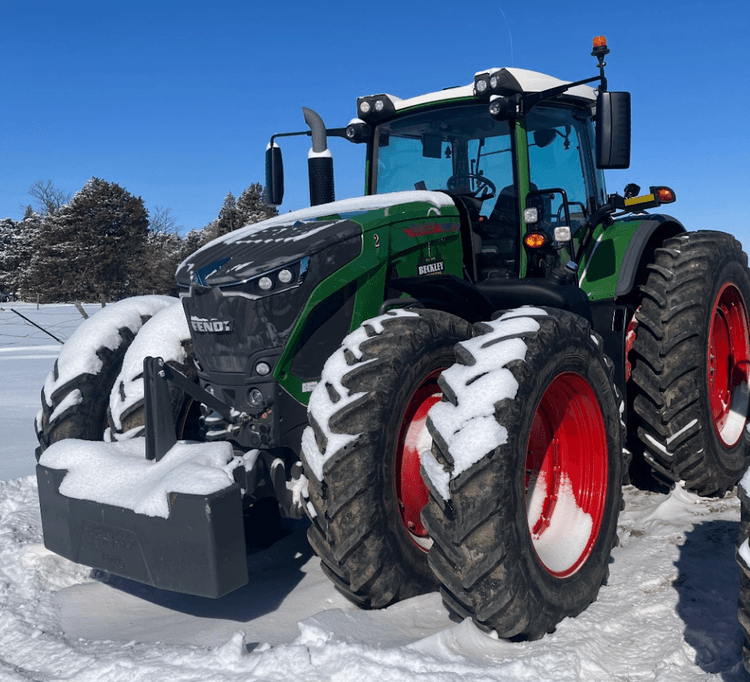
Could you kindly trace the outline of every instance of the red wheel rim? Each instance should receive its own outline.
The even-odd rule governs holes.
[[[426,428],[426,419],[430,408],[441,400],[442,394],[436,380],[442,372],[442,368],[432,372],[420,385],[413,394],[408,404],[400,426],[395,459],[395,486],[401,522],[409,538],[421,551],[428,552],[432,542],[421,522],[421,511],[427,503],[429,494],[420,472],[420,452],[431,448],[432,440]]]
[[[630,358],[630,354],[635,344],[639,323],[636,316],[640,310],[640,305],[634,313],[626,329],[625,344],[625,377],[626,381],[630,380],[632,372],[632,363]]]
[[[527,450],[525,484],[525,496],[528,527],[535,552],[546,571],[556,577],[564,578],[577,572],[590,556],[599,534],[607,497],[608,461],[607,436],[601,408],[591,385],[578,373],[566,372],[557,376],[546,389],[534,415]]]
[[[709,335],[707,364],[709,399],[712,419],[717,435],[725,447],[733,447],[740,439],[745,428],[748,405],[748,376],[750,353],[750,336],[746,306],[738,289],[733,284],[725,284],[719,293],[713,307]]]

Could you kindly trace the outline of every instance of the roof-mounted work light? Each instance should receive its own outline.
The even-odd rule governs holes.
[[[490,93],[490,87],[489,82],[490,76],[488,72],[475,74],[474,81],[474,94],[476,97],[485,98],[489,97]]]
[[[357,98],[357,117],[368,123],[382,119],[392,115],[395,111],[395,106],[389,95],[383,94]]]
[[[348,125],[345,130],[345,138],[354,143],[360,143],[368,141],[372,136],[372,127],[360,119],[353,119]]]

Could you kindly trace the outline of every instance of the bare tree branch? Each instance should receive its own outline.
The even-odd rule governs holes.
[[[36,200],[39,213],[43,215],[56,213],[61,207],[71,201],[71,194],[67,193],[62,190],[55,187],[51,180],[44,181],[38,180],[32,184],[27,193]]]
[[[149,223],[149,227],[152,232],[156,234],[170,234],[179,235],[182,228],[178,225],[177,220],[171,213],[171,209],[165,207],[157,206],[150,212]]]

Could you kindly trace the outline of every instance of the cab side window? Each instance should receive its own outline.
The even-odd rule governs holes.
[[[593,166],[586,140],[586,120],[575,117],[572,109],[538,106],[531,110],[527,118],[529,168],[532,189],[563,188],[567,194],[571,221],[570,227],[574,232],[582,223],[595,204],[595,184],[593,180]],[[541,226],[548,228],[566,224],[562,196],[559,192],[538,197],[534,202],[542,211]]]

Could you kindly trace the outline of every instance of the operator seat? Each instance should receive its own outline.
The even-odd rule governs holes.
[[[497,200],[489,217],[481,219],[475,229],[483,243],[477,257],[477,267],[479,279],[517,277],[520,243],[521,238],[517,195],[515,187],[511,185],[503,188],[498,195]],[[532,183],[531,188],[537,189]]]

